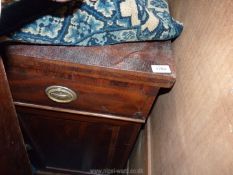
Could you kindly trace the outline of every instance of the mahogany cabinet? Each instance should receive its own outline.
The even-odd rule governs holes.
[[[126,167],[127,160],[133,147],[141,127],[145,123],[160,88],[169,88],[174,84],[175,78],[175,71],[174,62],[172,55],[170,42],[146,42],[142,43],[129,43],[110,46],[98,47],[77,47],[27,45],[10,43],[5,46],[4,53],[5,67],[11,91],[23,134],[30,160],[34,168],[35,174],[44,174],[47,172],[53,173],[80,174],[93,174],[92,169],[121,169]],[[152,71],[152,65],[165,65],[170,67],[171,73],[156,73]]]

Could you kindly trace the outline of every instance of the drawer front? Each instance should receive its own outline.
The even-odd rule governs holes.
[[[92,112],[98,113],[118,115],[133,118],[143,119],[147,116],[155,97],[152,95],[147,95],[143,86],[109,80],[105,80],[100,78],[96,78],[80,76],[73,78],[72,75],[66,75],[66,77],[61,77],[58,75],[50,74],[46,74],[40,70],[35,73],[35,72],[28,70],[15,69],[12,66],[7,73],[13,97],[14,101],[61,108],[68,109]],[[61,69],[60,74],[64,75]]]
[[[17,111],[19,118],[22,130],[24,134],[25,141],[28,147],[29,155],[32,162],[37,169],[57,170],[61,169],[66,170],[90,172],[91,169],[124,168],[130,152],[133,146],[141,125],[141,124],[105,119],[93,117],[69,114],[50,111],[40,110],[29,108],[17,107]]]

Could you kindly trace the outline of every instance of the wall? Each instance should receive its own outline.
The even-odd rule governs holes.
[[[144,150],[140,157],[144,157],[138,162],[140,147],[135,148],[128,165],[133,168],[148,167],[145,174],[158,175],[233,175],[233,0],[227,0],[220,1],[216,0],[171,0],[170,5],[173,16],[183,22],[185,26],[182,36],[177,39],[173,44],[174,55],[176,60],[177,72],[177,81],[173,89],[168,93],[160,96],[154,108],[149,122],[147,126],[151,133],[151,138],[148,146],[149,152]],[[146,142],[146,139],[140,139],[138,145],[142,142]],[[142,161],[146,157],[150,161]]]

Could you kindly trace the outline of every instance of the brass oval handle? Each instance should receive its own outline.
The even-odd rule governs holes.
[[[50,86],[46,88],[45,92],[49,99],[51,99],[53,101],[60,103],[68,103],[77,99],[77,97],[76,93],[72,90],[66,87],[54,85],[55,86]]]

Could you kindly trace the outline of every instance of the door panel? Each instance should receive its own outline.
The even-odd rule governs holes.
[[[56,170],[63,169],[71,171],[79,171],[88,172],[92,169],[119,168],[124,168],[125,165],[130,152],[133,146],[141,125],[140,123],[136,123],[106,119],[81,115],[71,114],[46,110],[39,110],[22,107],[17,106],[17,111],[19,115],[21,125],[26,143],[30,146],[31,150],[29,154],[32,162],[38,170]]]

